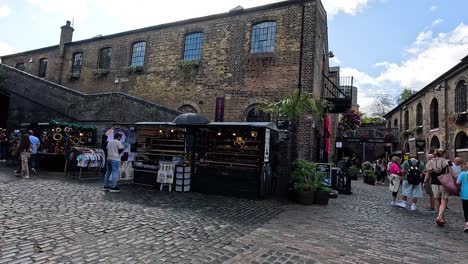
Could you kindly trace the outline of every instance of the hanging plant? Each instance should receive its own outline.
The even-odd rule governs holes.
[[[140,74],[144,72],[144,67],[139,65],[137,66],[133,65],[135,66],[128,66],[123,69],[129,74],[135,73],[136,74]]]
[[[362,115],[357,109],[353,108],[349,110],[342,114],[342,117],[339,123],[340,128],[344,130],[356,130],[361,125]]]
[[[407,139],[412,136],[414,136],[414,132],[411,130],[404,130],[406,131],[402,131],[400,134],[400,137],[403,139]]]
[[[109,69],[95,69],[97,70],[93,70],[92,73],[95,79],[98,79],[103,78],[107,76],[109,72]]]
[[[467,121],[467,113],[453,113],[449,115],[448,114],[448,118],[452,123],[457,124],[462,124]]]
[[[177,72],[182,75],[186,77],[195,77],[196,74],[199,67],[199,61],[195,60],[180,60],[176,62],[176,64]]]

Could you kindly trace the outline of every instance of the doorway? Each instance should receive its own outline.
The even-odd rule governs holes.
[[[10,96],[5,92],[1,90],[0,91],[0,128],[5,128],[7,124],[9,110]]]

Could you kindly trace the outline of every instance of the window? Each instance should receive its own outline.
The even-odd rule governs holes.
[[[416,113],[416,122],[417,126],[422,126],[423,124],[423,110],[422,105],[420,102],[417,106]]]
[[[398,119],[395,119],[394,122],[394,128],[398,128]]]
[[[275,46],[276,24],[273,20],[269,22],[264,22],[257,24],[252,27],[251,48],[251,53],[259,53],[274,52]]]
[[[198,32],[196,33],[192,33],[185,36],[184,45],[184,52],[183,59],[186,60],[201,60],[202,44],[202,40],[203,34],[202,32]]]
[[[457,134],[455,141],[455,150],[459,150],[461,149],[468,150],[468,137],[466,133],[462,131]]]
[[[187,105],[184,105],[178,108],[178,110],[184,113],[195,113],[196,115],[197,111],[192,105],[185,104]]]
[[[25,63],[16,63],[15,66],[15,68],[19,70],[24,71],[26,70],[26,68],[24,64]]]
[[[82,54],[80,51],[79,53],[75,53],[73,56],[73,61],[71,73],[74,75],[75,75],[79,76],[81,72],[82,58]]]
[[[132,49],[132,53],[131,62],[130,66],[143,66],[144,64],[145,52],[146,46],[146,42],[142,41],[143,42],[138,42],[133,44]]]
[[[409,111],[405,111],[404,118],[404,128],[405,130],[409,130]]]
[[[39,68],[38,77],[41,77],[42,78],[46,76],[47,67],[48,61],[48,59],[44,58],[39,60]]]
[[[438,107],[438,103],[437,99],[434,98],[431,103],[430,108],[431,130],[433,128],[438,128],[439,126],[439,115],[438,111],[439,111]]]
[[[430,145],[430,151],[432,154],[435,150],[440,148],[440,142],[438,138],[436,137],[438,136],[434,136],[431,140]]]
[[[462,80],[463,81],[459,81],[456,87],[455,92],[455,112],[458,113],[466,112],[468,109],[468,95],[467,82]]]
[[[104,48],[100,50],[99,57],[98,69],[109,69],[110,67],[111,57],[112,49],[110,48]]]

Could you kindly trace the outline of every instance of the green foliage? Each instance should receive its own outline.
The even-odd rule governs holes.
[[[360,113],[362,114],[361,123],[366,124],[384,124],[386,120],[380,116],[370,115],[366,113]]]
[[[376,177],[376,176],[374,172],[375,171],[369,170],[364,170],[364,172],[363,172],[365,176],[369,179],[375,179]]]
[[[365,171],[367,170],[371,170],[372,167],[370,162],[366,161],[367,162],[363,162],[362,165],[362,170]]]
[[[69,80],[75,80],[80,78],[80,74],[72,73],[66,73],[65,76],[66,79]]]
[[[353,108],[343,113],[339,123],[340,128],[344,130],[354,130],[358,128],[361,124],[362,115],[357,109]]]
[[[384,93],[377,93],[374,97],[374,102],[372,103],[370,107],[372,114],[372,116],[377,117],[383,118],[384,115],[394,108],[395,104],[394,105],[395,100],[394,99],[390,94]]]
[[[353,165],[349,168],[350,175],[351,174],[353,176],[357,175],[359,172],[359,168],[357,166]]]
[[[264,104],[260,105],[259,109],[265,112],[270,113],[274,116],[278,117],[280,116],[288,119],[294,122],[298,122],[299,120],[304,114],[309,113],[315,117],[322,117],[327,111],[330,107],[329,103],[323,99],[315,99],[311,97],[309,93],[302,92],[298,89],[296,89],[288,95],[281,101],[268,104]]]
[[[323,190],[327,187],[323,185],[323,180],[325,177],[324,173],[317,172],[317,168],[314,163],[303,160],[296,160],[294,163],[294,169],[292,175],[293,182],[295,190],[301,192],[316,191]]]
[[[188,77],[193,77],[196,75],[198,67],[199,67],[199,61],[193,60],[180,60],[176,62],[176,66],[178,73],[182,74]]]
[[[69,127],[73,129],[73,130],[90,131],[96,131],[96,127],[95,126],[87,125],[83,125],[75,123],[67,122],[61,122],[53,120],[52,119],[49,123],[50,125],[58,127]]]
[[[408,99],[413,95],[417,92],[416,91],[406,88],[404,88],[404,89],[400,95],[397,99],[397,104],[401,104],[402,103]]]
[[[400,134],[400,137],[403,139],[407,139],[415,134],[413,130],[404,130],[406,131],[402,131]]]
[[[109,72],[109,69],[96,69],[98,70],[93,70],[92,73],[95,79],[98,79],[103,78],[107,76]]]
[[[125,71],[129,74],[135,73],[140,74],[138,73],[143,73],[144,69],[144,67],[139,65],[137,66],[131,66],[125,67]]]

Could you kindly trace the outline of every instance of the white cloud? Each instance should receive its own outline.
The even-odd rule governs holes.
[[[360,12],[364,10],[367,7],[369,0],[322,0],[324,6],[326,10],[328,15],[330,18],[336,15],[341,12],[342,12],[349,15],[355,15]]]
[[[84,19],[88,17],[90,13],[90,9],[89,0],[27,0],[32,4],[37,6],[44,11],[50,13],[60,14],[64,17],[69,20],[76,19]]]
[[[11,9],[5,4],[4,4],[0,6],[0,17],[5,17],[10,15],[11,11]]]
[[[438,25],[439,24],[444,22],[444,20],[442,19],[435,19],[437,20],[433,21],[431,25],[434,26]]]
[[[433,5],[429,7],[429,11],[433,12],[437,10],[438,8],[438,6],[434,5]]]
[[[342,62],[339,58],[335,56],[336,57],[331,58],[329,63],[333,65],[340,65]]]
[[[464,57],[468,55],[468,25],[461,23],[452,31],[435,35],[430,31],[420,33],[408,51],[408,58],[400,62],[387,62],[387,61],[376,63],[375,66],[382,71],[376,76],[372,76],[353,68],[342,68],[341,76],[354,76],[356,81],[356,85],[359,89],[358,98],[358,102],[366,113],[370,110],[369,107],[372,102],[371,97],[379,92],[384,91],[396,97],[401,92],[403,88],[409,88],[415,90],[419,90],[458,63]]]
[[[7,43],[1,40],[0,41],[0,56],[11,54],[18,52],[18,50],[11,46]]]

